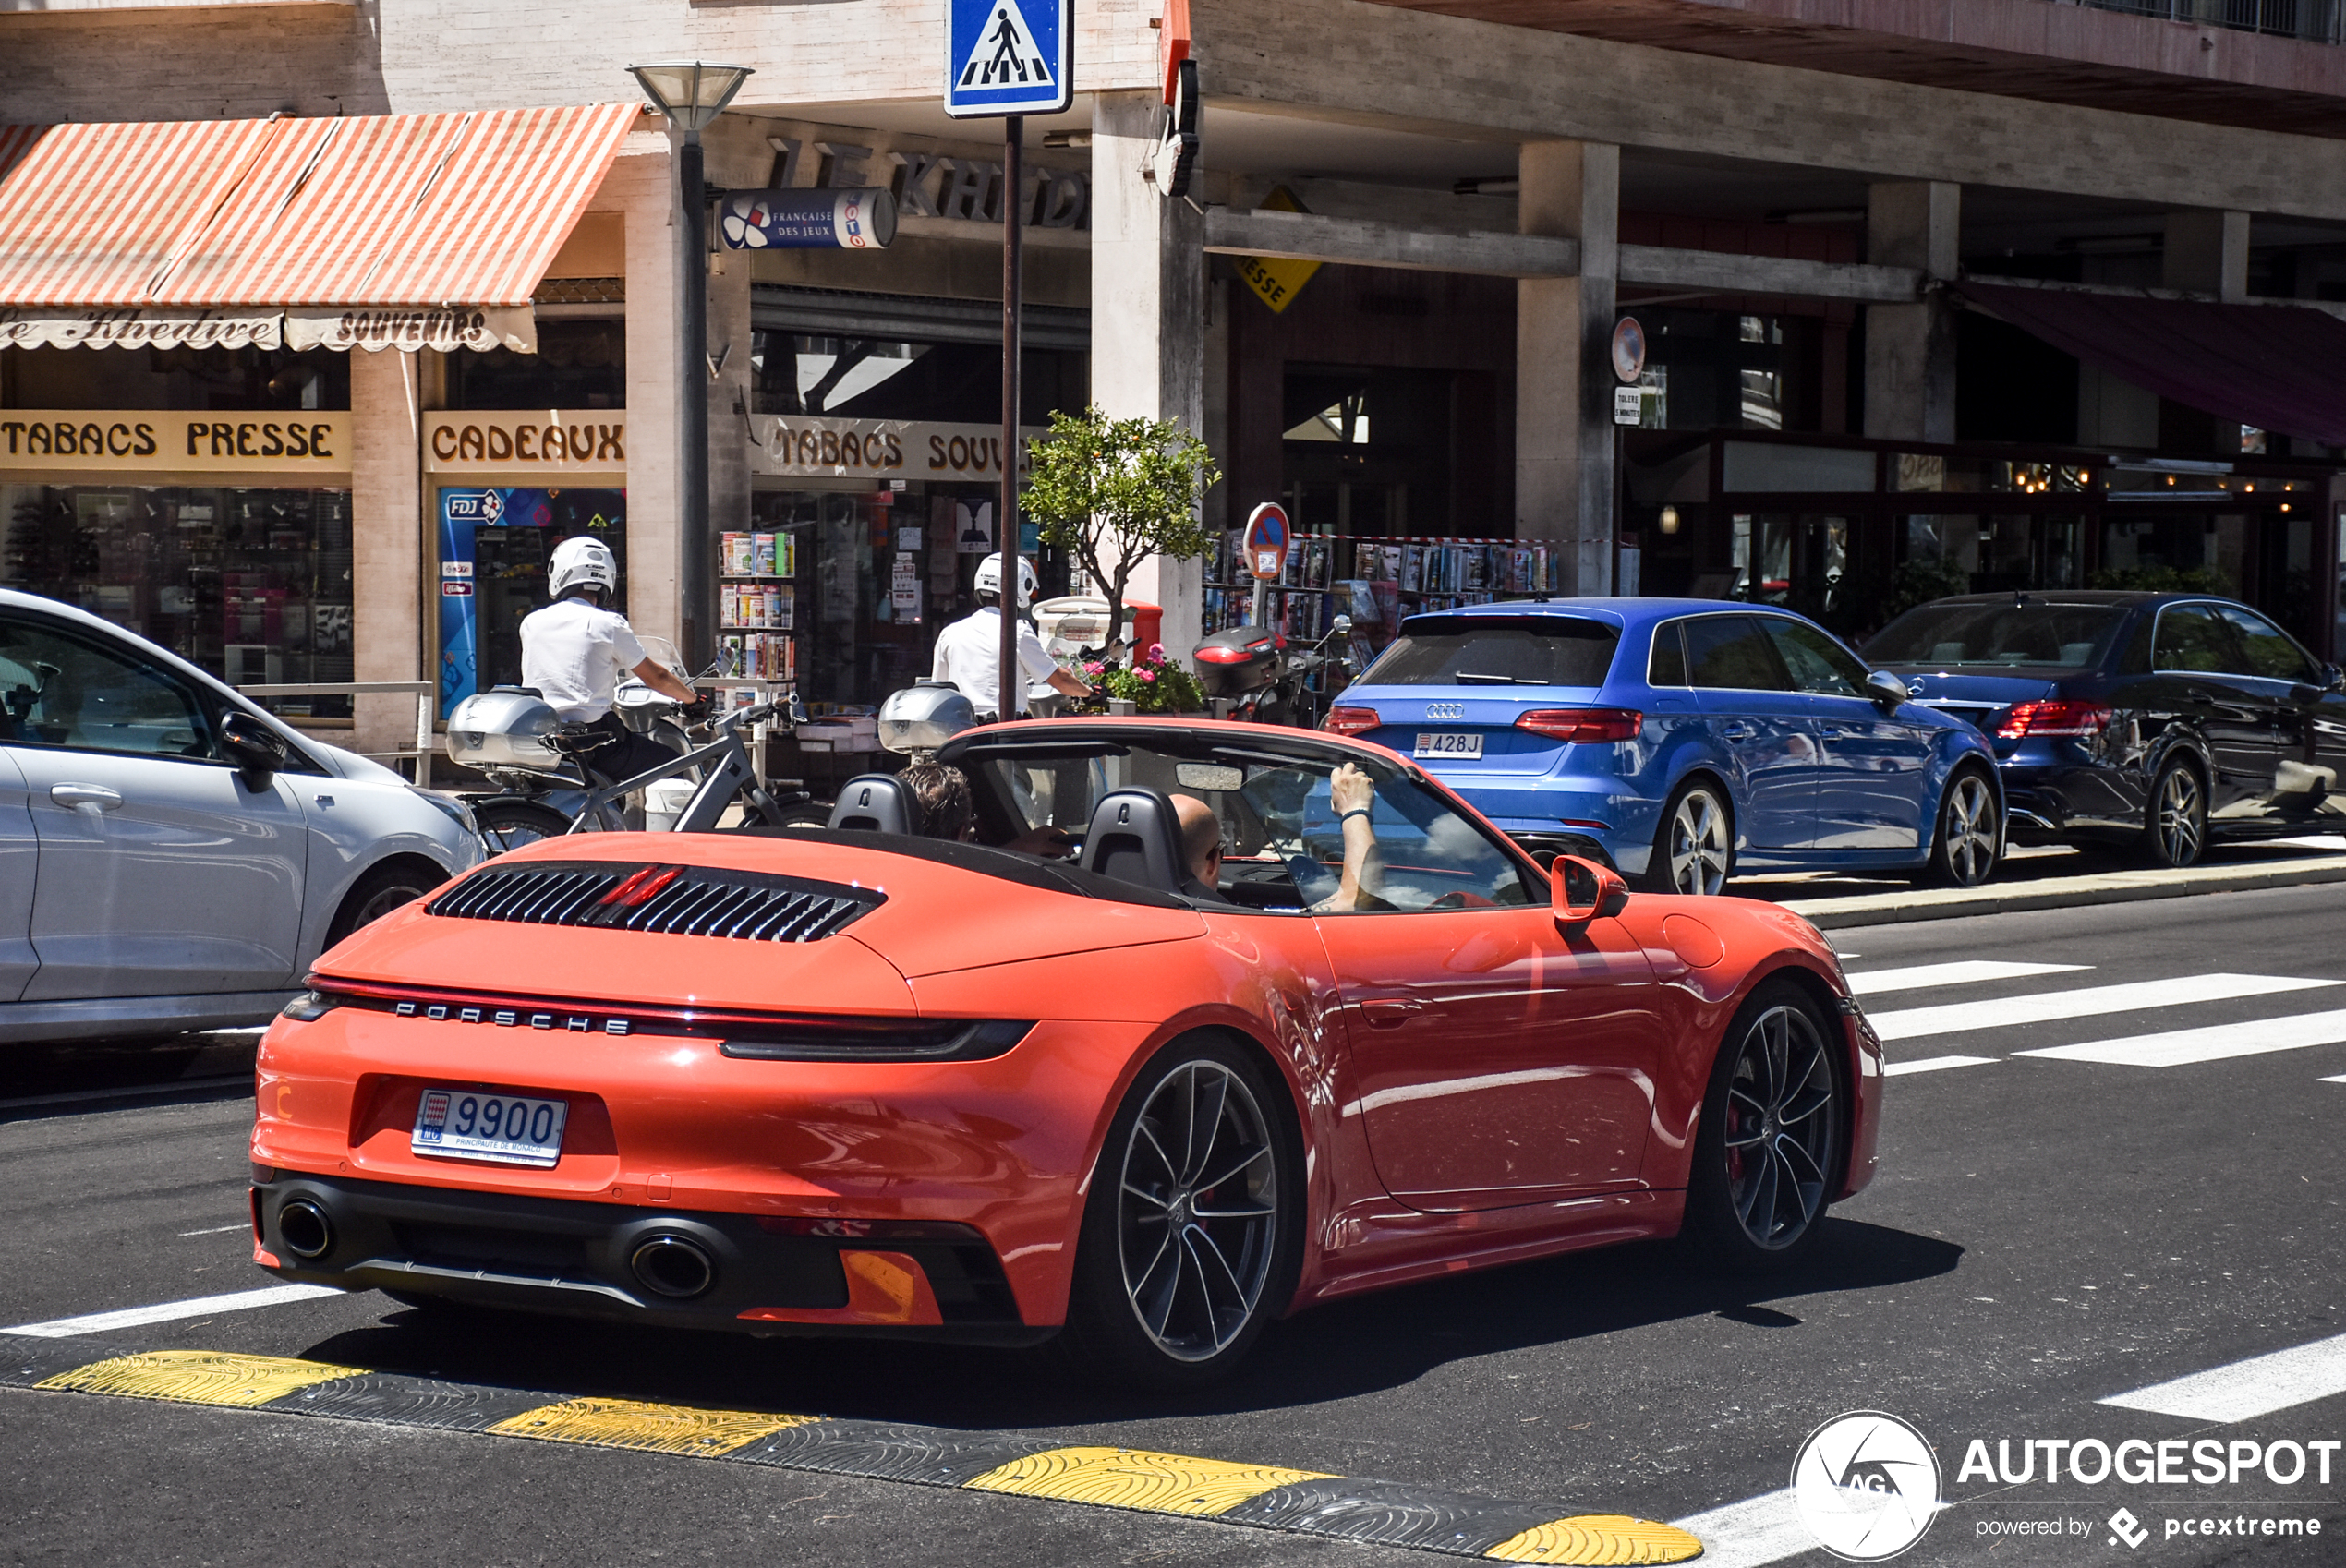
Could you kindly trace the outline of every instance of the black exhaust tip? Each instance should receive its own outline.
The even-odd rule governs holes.
[[[698,1243],[679,1236],[665,1234],[651,1236],[636,1248],[630,1260],[633,1272],[645,1287],[658,1295],[674,1299],[685,1299],[704,1294],[715,1281],[715,1266],[707,1252]]]
[[[315,1260],[328,1252],[333,1245],[333,1230],[328,1215],[317,1203],[306,1199],[295,1199],[284,1204],[278,1212],[277,1224],[279,1235],[287,1251],[303,1260]]]

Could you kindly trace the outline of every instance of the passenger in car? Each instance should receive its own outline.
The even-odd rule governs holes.
[[[1330,775],[1331,807],[1338,814],[1345,845],[1337,890],[1311,907],[1312,912],[1345,912],[1393,907],[1376,895],[1384,865],[1372,824],[1375,796],[1373,780],[1356,766],[1346,762]],[[1218,817],[1208,803],[1190,794],[1171,795],[1194,895],[1228,901],[1218,888],[1224,838]]]
[[[898,776],[919,814],[913,830],[920,837],[958,841],[979,841],[972,790],[968,777],[957,766],[925,763],[910,765]],[[1077,849],[1073,838],[1062,829],[1046,824],[998,847],[1052,860],[1071,857]]]

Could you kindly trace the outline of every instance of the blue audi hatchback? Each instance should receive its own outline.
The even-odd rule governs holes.
[[[1493,604],[1417,615],[1333,707],[1324,727],[1409,754],[1528,848],[1599,859],[1651,890],[1715,894],[1737,870],[1877,872],[1968,887],[1988,880],[2003,854],[2003,802],[1994,751],[1976,726],[1908,700],[1905,681],[1874,672],[1827,633],[1802,618],[1770,607],[1709,600],[1595,598]]]

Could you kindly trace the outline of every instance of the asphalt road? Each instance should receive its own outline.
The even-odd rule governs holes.
[[[1898,1064],[1972,1059],[1890,1080],[1880,1178],[1837,1212],[1819,1253],[1796,1275],[1756,1285],[1708,1277],[1660,1245],[1496,1270],[1317,1309],[1275,1328],[1237,1382],[1194,1400],[1123,1396],[1064,1375],[1050,1356],[764,1341],[488,1318],[450,1328],[371,1293],[182,1319],[103,1333],[106,1345],[260,1352],[546,1391],[988,1429],[1275,1465],[1683,1522],[1782,1490],[1803,1436],[1842,1412],[1879,1409],[1910,1420],[1935,1446],[1951,1505],[1901,1563],[2336,1563],[2346,1559],[2346,1452],[2328,1481],[2089,1486],[1957,1478],[1972,1441],[2219,1439],[2225,1442],[2346,1439],[2346,1392],[2224,1423],[2098,1403],[2152,1384],[2346,1334],[2346,1250],[2340,1245],[2346,1043],[2143,1066],[2176,1042],[2121,1047],[2110,1062],[2015,1053],[2238,1023],[2251,1028],[2183,1045],[2235,1052],[2288,1038],[2283,1019],[2346,1008],[2346,889],[2316,887],[1848,931],[1837,939]],[[671,1457],[117,1399],[0,1389],[0,1560],[13,1562],[912,1563],[1429,1563],[1438,1558],[1150,1515]],[[248,1262],[243,1140],[249,1099],[215,1090],[149,1102],[0,1105],[0,1325],[28,1323],[271,1285]],[[2319,1518],[2318,1539],[2165,1537],[2167,1523],[2214,1516]],[[1957,960],[2078,968],[1868,991],[1867,976]],[[1717,1562],[1826,1564],[1824,1553],[1768,1550],[1727,1531]],[[0,1094],[73,1092],[73,1064],[51,1056]],[[174,1044],[172,1073],[235,1063],[239,1041]],[[140,1048],[119,1047],[88,1068],[91,1081],[136,1080]],[[2151,1531],[2137,1550],[2119,1543],[2105,1522],[2122,1506]],[[2171,993],[2106,992],[2071,1006],[2035,998],[2161,981]],[[2078,1536],[2005,1535],[2011,1521],[2059,1519]]]

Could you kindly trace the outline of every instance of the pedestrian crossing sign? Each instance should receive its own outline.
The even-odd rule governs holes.
[[[1063,113],[1071,103],[1073,0],[949,0],[946,37],[945,113],[953,117],[981,117]]]

